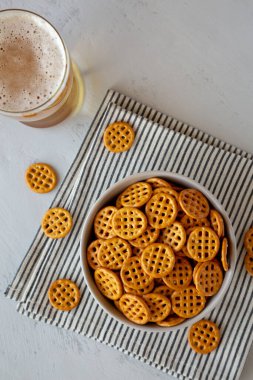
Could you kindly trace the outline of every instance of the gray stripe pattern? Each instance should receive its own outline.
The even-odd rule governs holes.
[[[110,90],[106,95],[95,117],[75,159],[64,180],[51,206],[66,207],[73,216],[74,226],[71,233],[65,238],[58,241],[47,239],[39,229],[6,294],[10,298],[18,301],[17,311],[34,319],[71,330],[102,342],[180,379],[220,379],[238,379],[241,372],[253,339],[252,290],[252,278],[246,274],[243,264],[244,255],[243,244],[243,234],[253,221],[253,173],[252,158],[250,154],[209,135],[195,128],[153,109],[115,91]],[[231,285],[221,305],[208,316],[220,326],[223,340],[217,350],[206,356],[199,356],[188,347],[186,329],[168,333],[147,333],[126,327],[113,319],[102,310],[90,294],[85,284],[79,262],[79,238],[83,222],[90,207],[100,195],[115,182],[131,174],[147,170],[166,170],[180,173],[198,181],[212,192],[224,206],[230,217],[234,227],[238,244],[237,269]],[[70,278],[78,284],[82,295],[80,305],[69,313],[64,313],[52,309],[47,299],[47,289],[50,283],[60,277]],[[102,144],[103,129],[110,123],[117,120],[129,121],[133,126],[136,132],[135,142],[130,151],[117,155],[109,153]]]

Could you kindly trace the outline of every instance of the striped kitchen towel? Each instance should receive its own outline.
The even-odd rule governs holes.
[[[244,271],[243,258],[243,235],[246,229],[250,227],[253,219],[253,168],[251,155],[235,147],[115,91],[109,90],[95,117],[76,157],[63,182],[51,206],[59,206],[68,209],[73,217],[74,225],[71,232],[66,238],[58,240],[48,239],[39,228],[33,241],[11,284],[5,292],[8,297],[18,302],[17,308],[19,312],[37,320],[68,329],[100,341],[181,379],[201,379],[205,380],[238,379],[241,372],[253,339],[252,320],[252,278]],[[103,311],[90,294],[83,277],[79,260],[79,246],[80,232],[89,208],[104,191],[115,182],[131,174],[148,170],[165,170],[182,174],[196,180],[212,192],[228,212],[234,228],[238,245],[238,256],[235,275],[223,302],[207,316],[221,327],[222,340],[217,350],[208,355],[201,356],[193,352],[187,345],[187,329],[161,333],[148,333],[122,325]],[[47,293],[48,287],[53,280],[65,277],[72,279],[80,288],[82,296],[79,306],[67,314],[53,309],[48,302]],[[108,124],[117,120],[123,120],[132,124],[136,133],[134,145],[128,152],[115,155],[106,150],[102,142],[103,131]]]

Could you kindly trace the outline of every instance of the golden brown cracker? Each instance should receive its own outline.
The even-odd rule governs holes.
[[[80,293],[78,288],[75,283],[68,279],[58,279],[51,284],[48,293],[48,297],[50,302],[53,307],[59,310],[65,311],[69,311],[76,307],[79,303],[80,299]]]
[[[105,130],[103,137],[104,144],[107,149],[111,152],[115,153],[119,153],[124,152],[130,149],[133,144],[135,136],[134,130],[133,130],[132,126],[128,123],[120,121],[118,121],[109,125]]]
[[[43,163],[34,163],[27,168],[25,175],[25,179],[28,186],[31,190],[37,193],[47,193],[53,190],[55,187],[57,183],[57,178],[56,174],[54,170],[50,165]]]
[[[211,352],[217,348],[219,344],[220,340],[220,333],[219,329],[217,325],[211,321],[207,320],[200,320],[191,326],[188,332],[188,341],[191,348],[196,352],[200,354],[207,354]]]
[[[66,210],[62,208],[50,208],[44,215],[41,224],[41,226],[46,236],[47,236],[53,239],[59,239],[65,237],[70,231],[72,227],[72,217],[70,213]]]

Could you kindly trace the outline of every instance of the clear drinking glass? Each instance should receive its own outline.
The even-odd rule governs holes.
[[[0,11],[0,113],[13,118],[27,125],[35,127],[48,127],[59,123],[72,113],[80,108],[83,102],[84,90],[83,82],[77,66],[71,59],[65,43],[54,27],[42,17],[32,12],[18,9],[8,9]]]

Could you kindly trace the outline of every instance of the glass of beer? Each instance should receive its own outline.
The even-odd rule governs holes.
[[[82,106],[84,91],[83,82],[77,66],[71,60],[69,53],[63,40],[54,27],[46,20],[40,16],[30,11],[16,9],[0,10],[0,114],[9,116],[27,125],[35,127],[47,127],[57,124]]]

